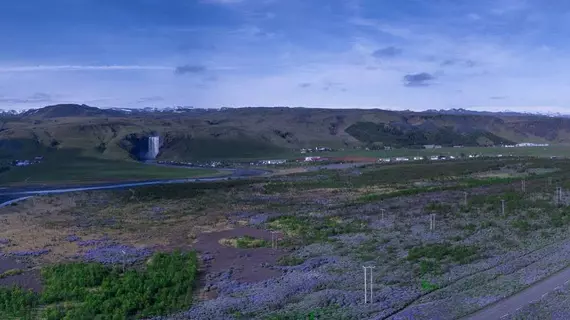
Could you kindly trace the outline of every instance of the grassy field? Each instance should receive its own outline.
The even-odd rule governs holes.
[[[137,162],[118,161],[84,158],[73,158],[68,161],[63,159],[53,160],[49,160],[43,163],[22,167],[13,167],[9,170],[0,174],[0,184],[7,185],[12,185],[46,183],[73,183],[106,182],[130,180],[164,179],[179,178],[187,178],[203,176],[212,176],[220,174],[219,170],[211,169],[197,169],[166,167],[141,164]]]
[[[186,319],[296,319],[314,316],[329,319],[457,319],[518,291],[567,266],[570,259],[570,192],[570,161],[564,159],[523,158],[519,159],[479,159],[462,161],[385,165],[377,164],[343,170],[324,170],[258,179],[140,187],[130,191],[98,191],[40,197],[1,209],[0,246],[5,258],[24,257],[30,265],[7,271],[0,262],[0,285],[42,269],[43,289],[35,295],[20,291],[0,291],[7,303],[0,307],[0,318],[28,312],[42,305],[53,319],[63,319],[64,315],[90,318],[89,310],[100,310],[107,320],[114,317],[137,318],[160,314],[177,314]],[[154,258],[146,253],[170,252],[174,250],[197,253],[198,274],[179,274],[182,283],[196,283],[191,292],[181,290],[168,278],[175,268],[165,267],[166,273],[152,273]],[[374,265],[374,302],[365,305],[362,300],[362,265]],[[139,287],[142,282],[152,284],[153,295]],[[79,285],[77,279],[95,277],[91,284]],[[137,305],[127,304],[127,287]],[[556,187],[564,188],[562,199],[556,197]],[[430,216],[435,215],[435,227],[430,227]],[[156,291],[162,294],[159,300],[151,298]],[[120,314],[111,313],[114,305]],[[504,214],[500,201],[505,200]]]

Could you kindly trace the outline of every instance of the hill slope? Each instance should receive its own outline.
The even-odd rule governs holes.
[[[186,109],[163,111],[136,112],[96,108],[83,105],[56,105],[26,112],[17,116],[0,117],[0,158],[23,157],[43,153],[67,151],[76,155],[114,159],[125,159],[134,156],[136,150],[152,132],[161,135],[161,152],[158,158],[169,159],[241,158],[278,155],[289,150],[306,147],[325,146],[333,148],[345,148],[378,146],[411,147],[427,144],[456,145],[493,145],[515,142],[537,142],[570,143],[570,119],[518,114],[509,115],[499,114],[439,114],[432,111],[424,112],[348,109],[270,108],[249,108],[214,110],[198,110]]]

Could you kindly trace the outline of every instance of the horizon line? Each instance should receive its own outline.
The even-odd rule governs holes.
[[[31,110],[36,110],[48,107],[67,104],[70,105],[80,105],[102,109],[123,109],[132,110],[155,109],[159,110],[180,108],[185,109],[234,109],[257,108],[288,108],[292,109],[296,108],[311,109],[327,109],[332,110],[336,109],[347,110],[371,110],[400,112],[405,111],[418,113],[425,112],[435,112],[459,110],[470,112],[475,112],[480,113],[484,112],[493,113],[513,113],[533,115],[553,116],[560,115],[570,115],[570,113],[552,112],[542,112],[520,111],[508,110],[508,109],[496,111],[482,110],[477,110],[465,108],[433,109],[435,108],[417,110],[419,109],[400,108],[394,107],[377,106],[345,107],[310,106],[237,106],[200,107],[192,106],[179,106],[151,107],[100,107],[89,105],[85,103],[59,103],[41,106],[42,107],[30,107],[23,109],[17,110],[23,112]],[[0,106],[0,110],[14,110],[16,109],[4,109]],[[479,109],[484,107],[475,107]]]

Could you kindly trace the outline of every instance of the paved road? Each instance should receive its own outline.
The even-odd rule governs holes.
[[[0,208],[28,198],[33,195],[52,194],[74,192],[94,190],[122,189],[143,186],[165,184],[185,183],[194,182],[207,182],[227,180],[269,175],[269,171],[257,169],[230,169],[224,168],[220,170],[228,171],[228,175],[209,177],[174,179],[153,180],[139,181],[128,181],[108,183],[57,186],[34,186],[24,187],[2,188],[0,191]]]
[[[218,168],[218,170],[225,171],[229,174],[221,176],[178,179],[151,180],[141,181],[127,181],[108,183],[72,185],[48,186],[37,186],[0,188],[0,208],[28,198],[33,195],[52,194],[74,192],[96,190],[123,189],[142,186],[179,183],[219,181],[231,179],[239,179],[260,176],[271,176],[271,171],[259,169],[237,168]],[[309,167],[305,169],[308,171],[323,169],[343,169],[365,165],[362,163],[350,163],[346,164],[330,164],[328,165]],[[148,162],[149,165],[172,166],[167,164],[159,164]],[[197,168],[192,166],[188,168]]]
[[[534,301],[542,298],[547,294],[555,290],[559,287],[570,282],[570,267],[569,267],[539,282],[524,290],[498,302],[468,317],[464,318],[466,320],[490,320],[499,319],[504,316],[515,313],[520,308]]]

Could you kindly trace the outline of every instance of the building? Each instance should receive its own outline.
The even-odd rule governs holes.
[[[271,165],[280,164],[286,163],[286,160],[285,160],[279,159],[281,160],[263,160],[262,159],[261,164],[267,165]]]
[[[548,147],[549,145],[550,144],[546,144],[528,143],[520,143],[516,144],[516,147]]]

